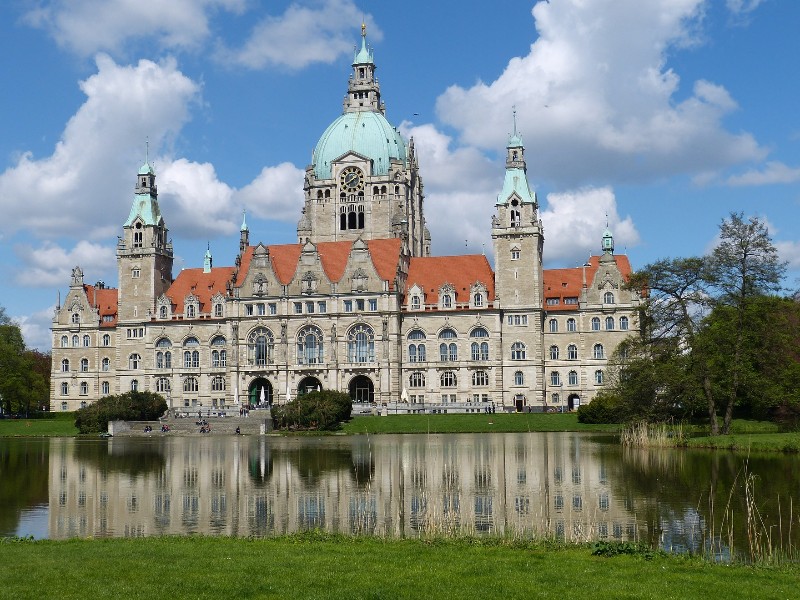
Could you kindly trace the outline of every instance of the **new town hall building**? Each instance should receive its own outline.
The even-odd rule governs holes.
[[[362,45],[355,54],[342,113],[320,136],[304,178],[304,203],[297,228],[297,244],[252,243],[248,226],[243,221],[238,255],[231,266],[215,267],[208,251],[202,268],[185,269],[173,278],[173,250],[158,200],[155,171],[146,161],[138,173],[133,202],[117,246],[119,288],[86,284],[81,268],[75,267],[66,300],[56,309],[53,324],[51,410],[75,410],[106,395],[135,390],[159,392],[172,408],[238,408],[243,404],[283,403],[314,388],[347,391],[356,402],[398,403],[402,410],[478,411],[493,403],[500,410],[540,410],[551,407],[573,408],[592,399],[605,385],[607,362],[617,345],[638,326],[639,295],[622,287],[631,267],[626,256],[615,255],[610,231],[602,238],[602,252],[578,268],[543,270],[544,235],[536,196],[528,182],[523,141],[516,132],[508,140],[505,172],[491,224],[495,263],[493,268],[484,255],[434,257],[424,214],[424,190],[413,139],[407,143],[387,120],[372,53],[362,32]]]

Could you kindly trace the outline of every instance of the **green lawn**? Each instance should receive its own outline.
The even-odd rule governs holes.
[[[502,413],[488,414],[473,414],[400,415],[381,416],[357,416],[343,425],[342,430],[347,433],[455,433],[557,431],[591,431],[614,432],[618,431],[619,425],[585,425],[577,422],[577,413],[555,413],[551,414],[537,413]]]
[[[543,545],[477,540],[427,541],[332,537],[313,533],[275,539],[247,539],[188,537],[20,542],[0,543],[4,566],[0,571],[0,597],[20,600],[48,598],[136,599],[179,598],[345,598],[349,599],[456,598],[460,600],[496,598],[613,599],[636,598],[678,599],[739,598],[797,598],[800,566],[757,567],[715,565],[700,559],[657,555],[649,561],[640,555],[593,556],[588,546],[549,548]]]
[[[75,417],[75,413],[54,413],[44,418],[28,419],[0,419],[0,437],[31,436],[73,436],[78,434],[78,430],[74,425]]]

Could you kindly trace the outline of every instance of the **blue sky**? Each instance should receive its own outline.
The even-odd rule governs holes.
[[[635,268],[664,257],[704,254],[713,246],[720,221],[734,210],[765,219],[789,271],[786,286],[800,286],[800,113],[797,109],[800,3],[790,0],[520,0],[394,3],[347,0],[169,0],[71,0],[11,0],[0,7],[4,92],[0,97],[0,303],[22,326],[28,345],[49,349],[49,324],[59,291],[65,295],[72,266],[81,265],[88,281],[116,285],[115,242],[130,208],[136,172],[144,159],[146,139],[157,171],[161,206],[176,249],[175,269],[201,266],[207,244],[217,265],[231,265],[238,249],[238,228],[245,208],[253,242],[292,243],[302,201],[302,175],[321,132],[339,115],[362,18],[366,23],[389,120],[414,139],[419,153],[434,255],[491,252],[489,221],[502,180],[504,147],[512,127],[512,106],[525,143],[529,177],[539,196],[547,267],[576,266],[597,249],[608,218],[619,252],[628,253]]]

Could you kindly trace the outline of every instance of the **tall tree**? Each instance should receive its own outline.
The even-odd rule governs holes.
[[[4,412],[12,413],[17,412],[28,413],[33,407],[37,407],[46,402],[48,395],[48,387],[45,379],[39,371],[41,366],[36,364],[33,354],[26,350],[21,330],[16,324],[0,325],[0,396]]]
[[[766,224],[755,216],[745,220],[743,213],[733,213],[720,224],[720,242],[713,251],[709,263],[709,281],[715,290],[715,304],[734,308],[735,325],[729,364],[730,382],[724,416],[722,434],[729,433],[734,408],[740,389],[742,371],[745,317],[751,304],[759,297],[779,290],[786,265],[779,260],[777,250],[772,242]]]
[[[708,307],[708,262],[705,258],[691,257],[689,258],[663,259],[648,265],[631,276],[627,285],[633,289],[646,290],[647,298],[641,319],[643,325],[641,344],[646,360],[637,367],[635,362],[629,366],[628,379],[620,378],[620,383],[639,380],[630,369],[644,368],[648,362],[651,366],[651,375],[657,378],[651,383],[662,399],[667,395],[680,395],[672,400],[686,407],[694,401],[692,390],[696,391],[699,383],[709,417],[712,436],[719,433],[715,395],[710,376],[708,355],[704,347],[697,342]],[[650,400],[654,402],[659,399],[655,396]]]

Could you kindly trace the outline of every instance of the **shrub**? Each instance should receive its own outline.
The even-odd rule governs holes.
[[[167,409],[167,404],[164,398],[156,393],[132,391],[124,394],[107,396],[84,408],[79,409],[76,413],[75,425],[81,433],[99,433],[107,430],[109,422],[114,420],[137,421],[155,420],[162,416]]]
[[[341,422],[351,419],[352,401],[348,394],[330,390],[317,391],[300,396],[288,404],[272,407],[273,422],[276,428],[283,429],[318,430],[333,430],[338,429]]]
[[[621,423],[627,420],[629,416],[627,408],[623,401],[616,395],[612,393],[600,392],[590,403],[581,405],[578,410],[578,421],[582,423],[591,424]]]

